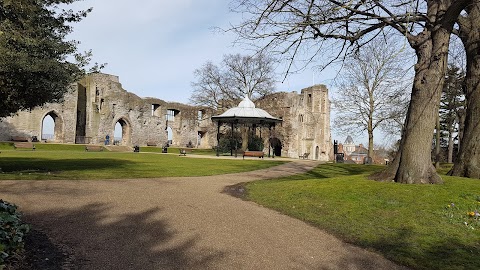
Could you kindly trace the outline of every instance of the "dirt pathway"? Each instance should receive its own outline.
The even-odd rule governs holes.
[[[47,234],[53,243],[70,248],[74,260],[65,264],[65,269],[404,269],[378,255],[345,243],[326,233],[300,221],[259,206],[222,193],[224,187],[236,183],[300,173],[311,169],[319,163],[308,161],[297,161],[268,169],[245,173],[203,177],[82,181],[0,181],[0,198],[16,203],[29,222]]]

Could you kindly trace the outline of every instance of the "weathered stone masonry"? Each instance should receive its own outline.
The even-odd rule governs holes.
[[[161,146],[167,142],[167,128],[172,131],[172,146],[183,146],[191,144],[200,148],[210,148],[216,145],[216,127],[209,118],[218,113],[205,108],[178,103],[166,102],[157,98],[141,98],[123,89],[117,76],[99,73],[89,75],[78,83],[72,85],[70,91],[66,94],[62,103],[50,103],[30,111],[21,111],[15,116],[2,119],[0,123],[0,140],[7,141],[16,136],[30,138],[34,136],[41,137],[43,119],[49,114],[55,120],[55,135],[52,141],[59,143],[103,144],[107,133],[112,139],[116,123],[122,124],[122,140],[119,144],[128,146],[154,144]],[[273,135],[278,141],[278,154],[296,158],[304,153],[310,153],[309,159],[328,160],[333,156],[330,135],[330,106],[327,88],[321,84],[301,90],[301,94],[281,92],[270,95],[256,102],[257,107],[264,109],[274,116],[283,119],[282,125],[277,126]]]

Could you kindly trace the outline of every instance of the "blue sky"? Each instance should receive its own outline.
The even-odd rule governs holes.
[[[194,79],[193,72],[209,60],[218,65],[224,55],[235,53],[250,54],[247,48],[232,45],[235,37],[232,33],[220,33],[214,30],[215,27],[225,28],[241,19],[241,15],[229,12],[229,0],[138,0],[134,2],[125,0],[84,0],[69,6],[75,10],[93,7],[93,11],[82,22],[74,24],[74,32],[68,37],[81,42],[79,51],[93,50],[94,57],[93,61],[108,64],[103,72],[119,76],[124,89],[143,97],[154,97],[169,101],[187,103],[192,91],[191,83]],[[277,84],[277,91],[298,91],[315,83],[328,84],[330,79],[325,74],[316,73],[308,67],[303,73],[289,76],[287,80]],[[283,71],[281,65],[277,70],[280,75]],[[282,80],[281,74],[277,79]]]
[[[102,72],[119,76],[124,89],[141,97],[153,97],[172,102],[188,103],[192,91],[191,83],[194,79],[193,72],[209,60],[218,65],[221,62],[223,55],[236,53],[251,54],[247,47],[234,46],[235,35],[231,33],[220,33],[213,28],[225,28],[241,20],[241,14],[229,12],[230,0],[121,0],[82,0],[67,7],[76,10],[81,10],[93,7],[93,11],[82,21],[73,25],[75,31],[67,38],[80,41],[79,51],[93,50],[93,62],[106,63],[108,64]],[[329,88],[330,96],[334,94],[332,80],[337,72],[331,69],[320,72],[312,67],[308,67],[301,73],[289,75],[282,84],[285,62],[276,69],[279,75],[276,91],[297,91],[315,84],[324,84]],[[336,134],[332,128],[332,138],[343,142],[346,136]],[[366,143],[366,138],[359,137],[354,141]]]

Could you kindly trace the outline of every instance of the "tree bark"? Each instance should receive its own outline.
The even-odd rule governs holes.
[[[448,154],[447,161],[448,163],[452,163],[453,161],[454,143],[453,136],[454,130],[453,125],[450,125],[449,128],[448,146]]]
[[[370,115],[369,118],[367,132],[368,130],[368,158],[372,158],[373,160],[374,141],[373,130],[373,119],[372,121],[373,116]]]
[[[430,31],[426,30],[415,39],[411,41],[412,47],[416,50],[417,58],[417,63],[415,66],[415,75],[412,92],[410,105],[405,124],[405,129],[403,134],[399,164],[394,181],[401,183],[442,183],[441,178],[437,174],[435,169],[431,161],[431,144],[433,137],[433,132],[439,108],[440,99],[444,82],[444,76],[447,65],[448,46],[450,38],[449,30],[442,28]]]
[[[374,145],[373,140],[374,140],[373,136],[373,132],[369,132],[368,137],[369,137],[368,148],[368,158],[372,158],[373,160],[374,149]]]
[[[477,2],[470,7],[465,23],[461,27],[461,32],[460,37],[465,47],[467,60],[467,68],[465,80],[465,88],[466,108],[465,123],[462,140],[458,157],[450,173],[451,175],[475,178],[480,178],[480,3]]]

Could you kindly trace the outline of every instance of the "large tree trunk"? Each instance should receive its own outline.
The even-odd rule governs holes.
[[[423,32],[415,36],[408,36],[409,41],[417,56],[417,63],[415,67],[415,75],[409,107],[406,118],[400,148],[392,165],[382,173],[387,176],[396,171],[394,181],[401,183],[442,183],[441,179],[437,174],[431,160],[431,145],[436,117],[438,113],[441,94],[445,78],[444,77],[447,65],[448,49],[451,31],[456,20],[465,5],[464,1],[432,1],[427,1],[427,16],[434,26],[425,28]]]
[[[405,124],[405,129],[403,134],[399,164],[395,177],[395,181],[401,183],[441,183],[442,181],[431,162],[431,144],[433,137],[433,133],[438,113],[441,94],[444,81],[444,76],[447,64],[448,46],[450,37],[450,33],[445,29],[441,28],[431,32],[426,30],[415,39],[411,41],[412,47],[415,48],[417,56],[417,63],[415,66],[415,75],[412,92],[410,105]]]
[[[467,69],[465,81],[466,115],[463,136],[458,157],[450,174],[457,176],[476,178],[480,178],[480,3],[475,3],[468,12],[467,23],[462,29],[460,37],[465,47],[467,59]]]
[[[468,94],[467,95],[467,108],[466,115],[465,130],[459,154],[452,170],[451,175],[473,178],[480,178],[480,93],[480,89]],[[477,72],[477,78],[480,78],[480,72]]]

